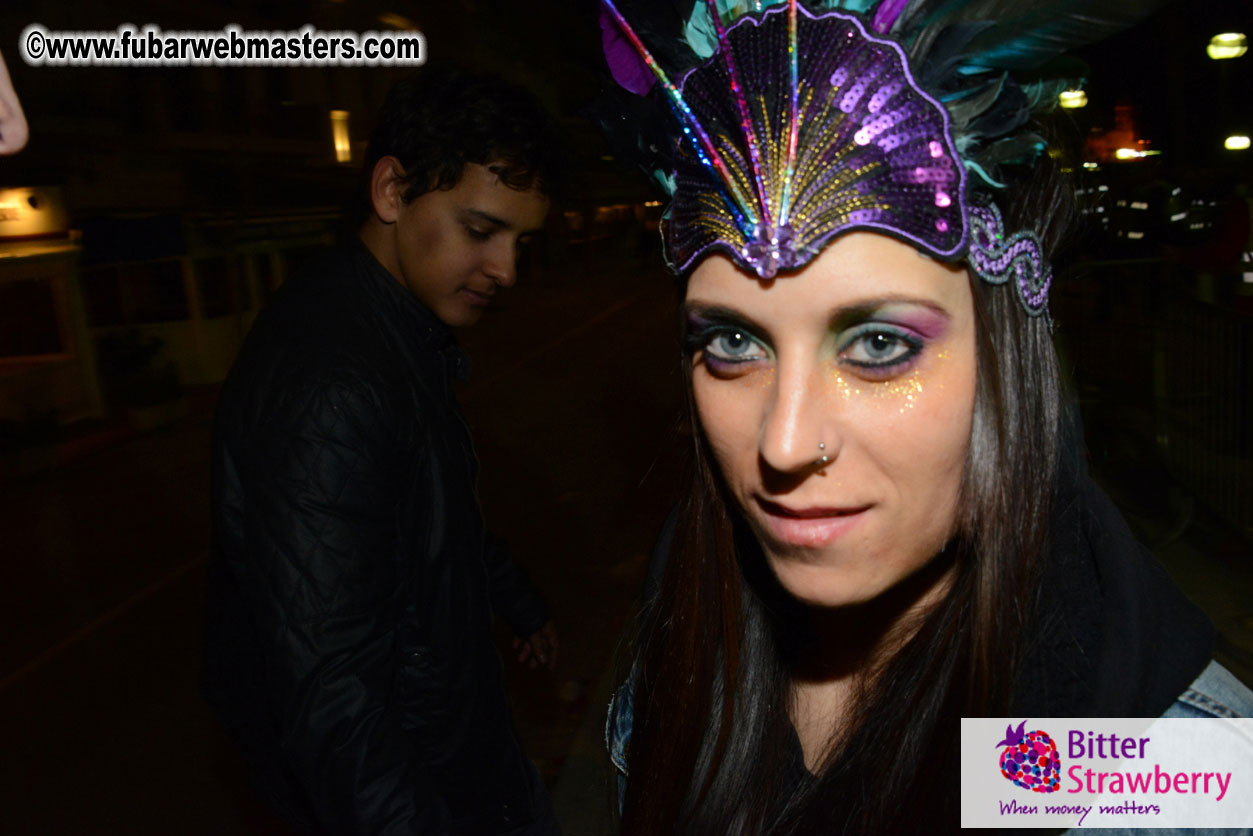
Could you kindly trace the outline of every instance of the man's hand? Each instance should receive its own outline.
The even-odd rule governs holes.
[[[15,154],[25,146],[28,136],[28,126],[17,95],[13,87],[2,55],[0,55],[0,155]]]
[[[545,625],[529,637],[523,638],[514,638],[513,643],[514,649],[518,651],[518,660],[520,664],[525,664],[531,669],[535,669],[540,666],[544,666],[550,671],[555,669],[559,645],[559,640],[553,623],[550,619]]]

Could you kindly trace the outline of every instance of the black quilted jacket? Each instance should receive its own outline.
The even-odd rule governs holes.
[[[325,258],[316,268],[289,282],[257,319],[221,395],[213,448],[214,554],[211,562],[205,655],[204,693],[245,753],[256,789],[303,829],[334,834],[502,834],[526,824],[546,802],[511,728],[492,631],[493,610],[525,636],[548,620],[544,604],[500,542],[486,534],[474,492],[477,463],[450,384],[466,361],[444,325],[381,267],[363,246],[356,245]]]

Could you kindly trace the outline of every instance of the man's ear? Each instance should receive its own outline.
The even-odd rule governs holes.
[[[403,197],[406,184],[403,179],[405,171],[395,156],[384,156],[375,163],[370,180],[370,197],[374,213],[382,222],[390,224],[396,222],[404,205]]]

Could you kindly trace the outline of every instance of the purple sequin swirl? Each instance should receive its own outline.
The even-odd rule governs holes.
[[[1044,258],[1039,240],[1033,231],[1023,230],[1006,239],[1002,217],[995,204],[990,203],[985,206],[971,205],[969,215],[971,231],[969,262],[981,279],[991,284],[1003,284],[1013,279],[1017,294],[1026,311],[1033,316],[1047,314],[1048,294],[1052,279],[1052,268]]]

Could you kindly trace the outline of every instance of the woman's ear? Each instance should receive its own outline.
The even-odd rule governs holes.
[[[373,210],[381,222],[389,224],[396,222],[404,205],[404,193],[406,185],[404,178],[404,170],[395,156],[384,156],[375,163],[370,180],[370,197]]]

